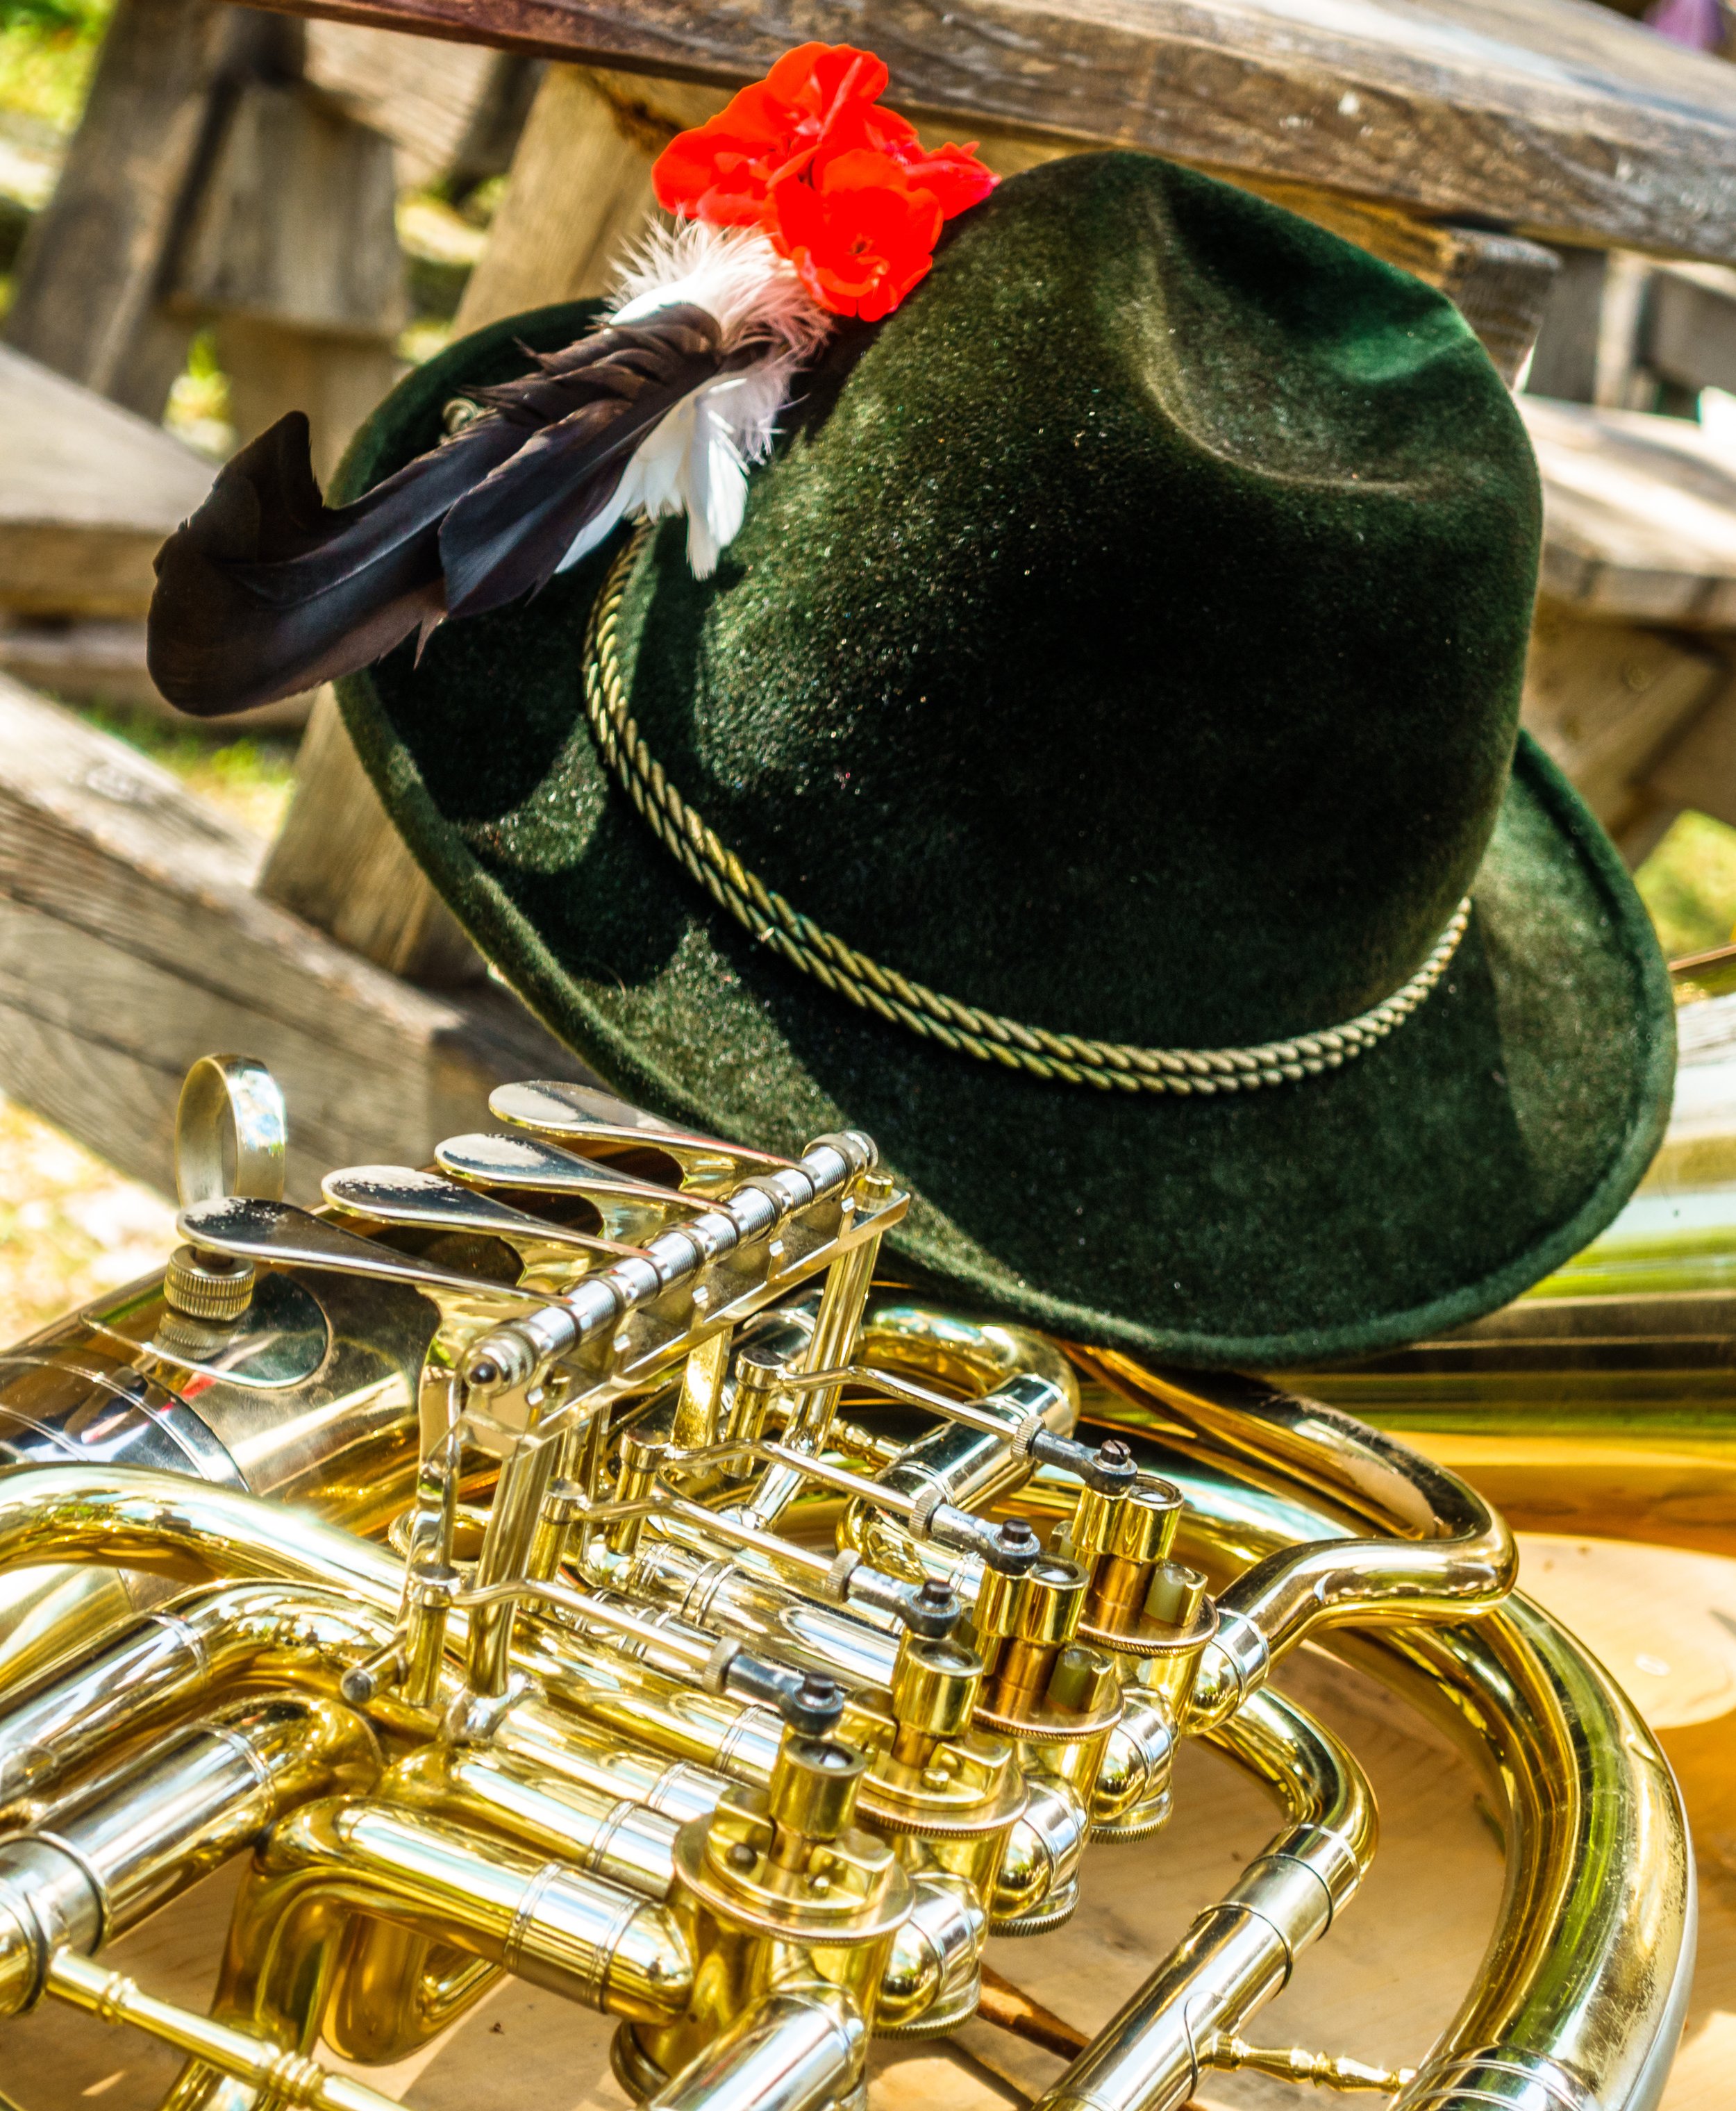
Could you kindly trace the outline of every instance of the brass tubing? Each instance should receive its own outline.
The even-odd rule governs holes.
[[[519,1440],[500,1473],[474,1579],[478,1591],[528,1576],[545,1496],[561,1450],[561,1439],[533,1432]],[[479,1696],[498,1696],[506,1692],[510,1673],[510,1655],[516,1607],[510,1597],[476,1604],[468,1626],[468,1652],[470,1685]]]
[[[840,1258],[826,1274],[812,1335],[798,1360],[798,1373],[804,1375],[847,1366],[854,1358],[880,1245],[880,1236],[874,1233]],[[803,1448],[824,1449],[838,1394],[837,1385],[807,1390],[798,1403],[795,1423],[789,1433],[791,1441]]]
[[[192,1582],[234,1576],[325,1589],[395,1622],[402,1589],[402,1565],[389,1550],[257,1498],[154,1470],[80,1466],[15,1469],[0,1474],[0,1569],[13,1563],[66,1561],[113,1564]],[[589,1718],[666,1755],[755,1782],[767,1779],[782,1727],[772,1711],[696,1691],[548,1622],[523,1620],[514,1660]],[[464,1617],[455,1614],[449,1625],[455,1642],[465,1635]],[[516,1723],[533,1704],[525,1704],[508,1721]]]
[[[1375,1809],[1366,1779],[1343,1745],[1288,1701],[1267,1690],[1252,1696],[1234,1717],[1212,1733],[1212,1741],[1278,1795],[1293,1821],[1250,1866],[1225,1900],[1202,1914],[1178,1946],[1040,2100],[1038,2111],[1170,2111],[1189,2098],[1199,2078],[1198,2045],[1219,2032],[1231,2030],[1283,1988],[1299,1952],[1325,1933],[1337,1911],[1353,1894],[1374,1852]]]
[[[821,1987],[771,1993],[744,2013],[649,2099],[644,2111],[818,2111],[818,2107],[848,2100],[860,2079],[867,2032],[849,2002]]]
[[[0,1715],[0,1778],[28,1778],[29,1797],[12,1800],[10,1815],[28,1815],[57,1784],[145,1734],[225,1698],[270,1688],[337,1700],[343,1674],[390,1633],[385,1614],[360,1609],[332,1594],[247,1584],[221,1587],[180,1603],[173,1615],[149,1615],[93,1661],[43,1681],[16,1708]],[[722,1776],[592,1729],[566,1711],[529,1698],[496,1731],[495,1747],[507,1758],[578,1786],[611,1807],[624,1801],[680,1821],[714,1809],[725,1783]],[[391,1732],[425,1733],[427,1723],[387,1691],[367,1707],[368,1716]],[[534,1648],[520,1659],[539,1677],[575,1677],[575,1665],[543,1656]],[[706,1698],[720,1740],[729,1736],[732,1704]],[[457,1676],[448,1670],[435,1701],[442,1705],[457,1692]]]
[[[647,1536],[628,1579],[633,1591],[663,1603],[679,1614],[748,1641],[763,1654],[802,1668],[817,1670],[839,1678],[848,1686],[888,1687],[897,1660],[898,1637],[876,1628],[848,1609],[816,1604],[812,1596],[765,1576],[753,1574],[729,1557],[708,1559],[692,1547]]]
[[[0,1811],[16,1819],[40,1808],[49,1793],[100,1759],[110,1759],[147,1732],[225,1697],[276,1687],[336,1700],[343,1672],[388,1640],[387,1619],[329,1596],[254,1584],[223,1588],[167,1613],[149,1614],[90,1659],[48,1671],[0,1714]]]
[[[379,1785],[379,1800],[458,1823],[472,1830],[493,1833],[599,1875],[652,1899],[666,1898],[673,1878],[676,1820],[620,1797],[611,1797],[579,1784],[553,1779],[508,1753],[488,1747],[429,1745],[416,1750],[390,1770]]]
[[[391,1551],[300,1512],[248,1494],[156,1469],[78,1464],[16,1467],[0,1473],[0,1568],[68,1562],[121,1568],[189,1583],[227,1580],[261,1580],[332,1590],[396,1620],[402,1587],[402,1564]]]
[[[1517,1596],[1496,1616],[1474,1627],[1334,1637],[1334,1649],[1397,1687],[1479,1755],[1502,1813],[1509,1877],[1502,1912],[1472,1992],[1394,2108],[1401,2111],[1478,2111],[1491,2094],[1510,2096],[1520,2077],[1543,2097],[1566,2096],[1570,2081],[1605,2111],[1645,2111],[1661,2095],[1683,2023],[1694,1960],[1695,1895],[1685,1817],[1669,1766],[1625,1695],[1546,1613]]]
[[[352,1941],[353,1916],[392,1925],[467,1953],[583,2005],[657,2024],[673,2022],[686,2007],[693,1963],[666,1908],[597,1877],[443,1821],[374,1803],[326,1803],[304,1809],[274,1831],[238,1898],[216,2011],[284,2045],[303,2050],[318,2031],[340,1945],[349,1945],[345,1974],[389,2004],[396,1995],[395,1949],[379,1981],[371,1971],[365,1927]]]
[[[1510,1529],[1476,1492],[1443,1469],[1348,1417],[1237,1375],[1183,1383],[1112,1352],[1079,1350],[1075,1358],[1111,1397],[1092,1401],[1092,1414],[1174,1440],[1177,1429],[1201,1441],[1205,1460],[1240,1478],[1252,1464],[1260,1479],[1331,1496],[1340,1514],[1330,1540],[1275,1547],[1226,1582],[1218,1601],[1219,1631],[1202,1652],[1184,1710],[1184,1728],[1220,1722],[1266,1680],[1276,1660],[1319,1629],[1342,1624],[1396,1624],[1419,1618],[1439,1621],[1487,1612],[1512,1589],[1518,1563]],[[1357,1528],[1373,1525],[1395,1537],[1364,1538]]]
[[[121,1974],[108,1972],[71,1952],[61,1951],[50,1961],[46,1977],[49,1995],[111,2024],[129,2024],[184,2052],[194,2055],[217,2072],[262,2092],[266,2100],[302,2111],[398,2111],[395,2103],[361,2084],[237,2031],[149,1995]]]
[[[89,1952],[117,1936],[266,1832],[276,1819],[302,1801],[370,1785],[379,1770],[379,1755],[370,1732],[353,1715],[326,1702],[279,1699],[250,1704],[175,1736],[100,1781],[32,1833],[0,1842],[0,2014],[28,2004],[40,1988],[50,1948],[66,1945]]]
[[[1480,1769],[1504,1826],[1509,1881],[1482,1975],[1394,2111],[1470,2111],[1525,2090],[1608,2111],[1642,2111],[1656,2102],[1674,2052],[1693,1968],[1694,1909],[1693,1868],[1679,1795],[1657,1745],[1621,1691],[1550,1616],[1516,1594],[1472,1624],[1331,1632],[1326,1646],[1389,1685],[1447,1730]],[[1394,1528],[1413,1525],[1432,1469],[1358,1423],[1295,1403],[1309,1441],[1267,1418],[1241,1426],[1233,1448],[1264,1486],[1232,1481],[1213,1461],[1154,1445],[1149,1463],[1182,1487],[1188,1500],[1178,1550],[1220,1579],[1270,1554],[1365,1529],[1391,1494]],[[1170,1436],[1172,1386],[1117,1360],[1128,1432]],[[1211,1382],[1226,1393],[1249,1381]]]

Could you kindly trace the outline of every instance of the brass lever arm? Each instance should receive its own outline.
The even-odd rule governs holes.
[[[303,2111],[399,2111],[393,2100],[295,2053],[263,2042],[245,2031],[216,2022],[143,1992],[131,1979],[70,1951],[61,1950],[52,1958],[47,1970],[47,1993],[108,2023],[131,2025],[259,2091],[261,2098]]]

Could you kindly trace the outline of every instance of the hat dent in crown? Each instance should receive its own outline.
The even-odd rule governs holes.
[[[1261,1092],[1158,1101],[1022,1078],[907,1036],[797,977],[716,911],[612,785],[583,720],[579,652],[602,556],[519,606],[451,629],[344,686],[357,742],[414,849],[487,951],[552,1023],[623,1088],[688,1121],[784,1148],[843,1119],[868,1128],[917,1193],[902,1259],[923,1278],[1078,1336],[1193,1361],[1275,1361],[1369,1349],[1466,1318],[1513,1294],[1602,1228],[1638,1178],[1658,1137],[1671,1074],[1667,992],[1643,912],[1593,820],[1515,729],[1538,546],[1536,474],[1512,403],[1457,312],[1430,289],[1258,200],[1146,157],[1084,156],[1012,180],[960,222],[898,315],[838,344],[750,491],[746,523],[709,583],[690,576],[678,525],[656,534],[627,586],[620,638],[629,706],[653,756],[722,839],[805,913],[888,966],[955,997],[1053,1030],[1156,1046],[1221,1047],[1333,1027],[1391,995],[1425,958],[1466,892],[1472,925],[1443,982],[1388,1041],[1334,1073]],[[359,441],[348,473],[357,489],[420,446],[457,384],[492,381],[576,323],[564,309],[482,334],[410,379]]]

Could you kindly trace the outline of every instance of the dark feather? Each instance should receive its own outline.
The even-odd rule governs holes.
[[[717,325],[706,311],[692,307],[668,309],[645,325],[615,331],[622,348],[563,379],[568,387],[583,379],[590,399],[538,432],[454,506],[441,525],[439,542],[448,613],[454,617],[484,613],[547,583],[581,529],[607,505],[636,447],[684,397],[732,364],[719,355]]]
[[[160,549],[149,623],[148,666],[161,692],[186,712],[214,717],[295,693],[363,666],[445,615],[488,609],[547,579],[579,528],[607,502],[634,447],[686,393],[721,370],[716,323],[703,311],[683,305],[630,328],[606,327],[554,354],[534,356],[534,370],[520,380],[475,393],[486,414],[344,508],[327,508],[311,472],[307,418],[293,413],[238,453],[219,474],[207,500]],[[490,488],[494,475],[534,447],[538,451],[505,497],[525,515],[516,526]],[[449,547],[442,524],[461,515]]]

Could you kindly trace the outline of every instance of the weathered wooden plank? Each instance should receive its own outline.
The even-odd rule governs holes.
[[[1571,608],[1546,602],[1540,604],[1534,629],[1523,701],[1523,721],[1568,774],[1603,824],[1625,847],[1629,831],[1648,824],[1661,798],[1652,768],[1703,710],[1729,677],[1722,656],[1656,630],[1584,617]]]
[[[292,1174],[304,1196],[332,1163],[383,1158],[418,1163],[442,1135],[484,1119],[488,1089],[502,1079],[539,1073],[580,1075],[584,1068],[502,992],[491,987],[446,998],[413,988],[352,955],[252,891],[265,845],[134,751],[0,677],[0,1087],[48,1116],[126,1172],[163,1187],[178,1078],[196,1055],[216,1046],[254,1054],[279,1073],[293,1111]]]
[[[785,48],[812,37],[871,43],[890,63],[896,100],[972,125],[990,123],[1151,148],[1207,166],[1252,171],[1411,205],[1430,216],[1484,218],[1525,233],[1721,260],[1728,253],[1736,202],[1736,79],[1715,61],[1684,50],[1603,9],[1563,0],[1346,0],[1304,8],[1279,0],[984,0],[945,8],[917,0],[494,0],[484,10],[469,0],[279,0],[295,11],[723,84],[761,75]]]
[[[621,252],[655,210],[649,178],[651,160],[675,129],[650,110],[641,111],[611,83],[578,67],[552,67],[542,83],[514,158],[509,186],[483,255],[470,277],[456,322],[461,334],[545,302],[588,297],[606,291]],[[698,122],[723,99],[701,91]]]
[[[327,334],[243,316],[219,316],[213,328],[216,353],[229,380],[229,408],[239,443],[255,438],[289,411],[301,411],[309,417],[313,470],[322,483],[329,480],[352,434],[392,388],[402,370],[391,339]]]
[[[1554,599],[1612,617],[1715,630],[1736,628],[1736,449],[1689,420],[1559,402],[1528,395],[1517,399],[1539,459],[1544,488],[1545,529],[1542,590]]]
[[[1647,790],[1673,810],[1690,806],[1736,827],[1736,683],[1727,667],[1725,681],[1711,701],[1692,720],[1680,738],[1672,743],[1646,774]]]
[[[0,349],[0,608],[43,615],[140,616],[148,607],[153,580],[152,560],[163,538],[202,500],[213,475],[212,465],[153,424],[8,347]]]
[[[57,619],[39,621],[27,619],[0,626],[0,670],[24,685],[63,701],[119,705],[153,715],[185,731],[189,722],[162,698],[151,679],[147,664],[147,629],[143,620]],[[225,730],[299,732],[307,724],[311,698],[304,694],[230,715],[224,722]]]
[[[392,143],[300,83],[245,82],[234,98],[215,160],[180,248],[170,299],[196,314],[216,311],[307,333],[390,339],[408,316],[395,228],[396,184]]]
[[[1609,259],[1601,250],[1579,249],[1565,252],[1543,318],[1527,386],[1532,393],[1554,399],[1588,402],[1597,400],[1597,368],[1603,300]]]
[[[265,48],[295,41],[286,25],[211,0],[120,0],[109,25],[84,118],[50,205],[38,216],[20,261],[15,297],[0,335],[24,352],[154,420],[184,361],[193,322],[165,313],[161,302],[163,277],[190,196],[216,146],[230,79]]]
[[[361,122],[389,137],[399,152],[401,175],[410,184],[420,185],[455,172],[468,184],[505,170],[529,98],[534,63],[488,49],[321,20],[308,24],[303,64],[304,77]]]
[[[1647,285],[1639,352],[1646,365],[1663,378],[1692,391],[1709,386],[1736,392],[1736,270],[1711,265],[1675,265],[1654,272]]]
[[[296,793],[259,878],[258,892],[326,933],[362,958],[425,986],[450,987],[480,981],[485,972],[480,958],[397,834],[353,749],[331,690],[320,691],[298,759]]]

